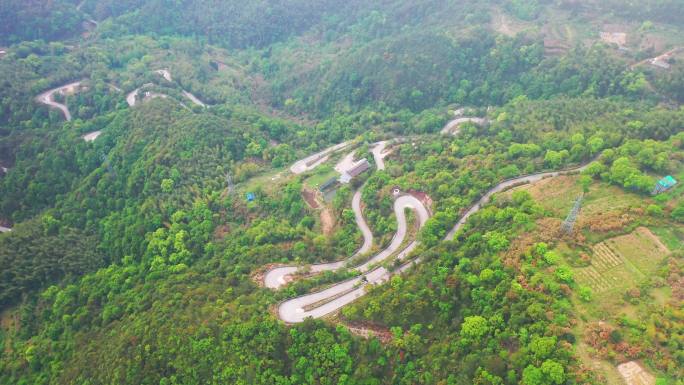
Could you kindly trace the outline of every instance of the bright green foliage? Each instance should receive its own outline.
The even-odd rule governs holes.
[[[673,219],[681,223],[684,223],[684,203],[680,203],[672,212],[671,215],[672,219]]]
[[[33,2],[10,0],[0,6],[0,46],[9,52],[0,61],[0,164],[11,169],[0,178],[0,224],[13,226],[12,233],[0,235],[0,311],[20,327],[0,330],[0,384],[428,384],[489,385],[590,383],[568,345],[576,342],[572,289],[582,301],[592,300],[589,289],[577,286],[551,238],[520,248],[520,241],[545,234],[536,227],[549,216],[524,189],[493,197],[446,243],[443,238],[466,210],[501,180],[546,169],[571,167],[595,159],[578,180],[584,190],[605,187],[598,179],[647,195],[657,175],[675,174],[682,169],[684,110],[660,106],[683,98],[681,68],[656,73],[641,66],[628,69],[627,57],[650,56],[641,51],[622,56],[597,43],[550,55],[537,29],[546,31],[547,15],[569,15],[568,26],[585,20],[587,9],[619,17],[653,31],[677,29],[660,22],[680,23],[684,17],[677,1],[626,4],[618,0],[581,4],[526,0],[504,2],[315,0],[250,1],[72,0]],[[325,320],[290,326],[277,321],[273,310],[278,302],[354,275],[346,271],[317,275],[272,292],[253,282],[266,264],[332,261],[354,254],[362,240],[349,206],[353,190],[363,186],[364,215],[375,235],[374,248],[386,246],[396,228],[391,188],[422,191],[432,200],[432,217],[419,232],[416,253],[425,262],[344,308],[338,320],[373,324],[388,340],[362,339]],[[307,207],[301,194],[309,175],[296,176],[286,171],[291,163],[324,147],[354,138],[359,141],[357,156],[369,157],[371,142],[398,137],[411,139],[394,144],[384,172],[372,170],[340,190],[327,206],[337,223],[330,235],[321,235],[319,212]],[[664,308],[628,333],[610,333],[611,341],[637,345],[646,363],[657,353],[659,374],[681,379],[682,355],[675,322],[676,308]],[[62,114],[35,101],[40,92],[82,78],[86,87],[71,95],[54,96],[70,108],[74,120],[65,123]],[[672,192],[657,198],[646,219],[667,227],[684,220],[684,209]],[[488,125],[462,124],[458,136],[437,136],[456,105],[474,107],[466,114],[488,118]],[[540,24],[513,38],[496,34],[489,27],[514,17]],[[167,95],[129,107],[125,95],[144,85],[149,92]],[[100,25],[83,39],[83,21],[93,17]],[[193,106],[184,92],[191,92],[212,107]],[[168,67],[174,80],[165,81],[153,71]],[[99,139],[86,143],[81,135],[101,129]],[[658,272],[676,274],[676,263],[669,261]],[[246,192],[255,193],[255,202],[245,203]]]
[[[586,302],[590,302],[591,301],[593,297],[593,293],[590,287],[583,286],[579,288],[578,295],[582,301]]]
[[[541,360],[545,359],[551,356],[556,346],[556,337],[544,337],[534,336],[530,344],[530,349],[536,359]]]
[[[461,327],[461,337],[471,338],[477,340],[481,338],[488,333],[490,328],[487,321],[484,317],[478,316],[473,316],[469,317],[466,317]]]

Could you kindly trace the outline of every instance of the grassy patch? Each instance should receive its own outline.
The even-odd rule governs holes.
[[[648,281],[656,272],[660,263],[670,252],[658,238],[646,228],[640,227],[628,234],[612,238],[592,246],[590,266],[575,268],[576,280],[578,284],[591,288],[596,295],[595,305],[599,305],[592,310],[616,312],[615,306],[621,306],[621,297],[627,290],[638,287],[642,283]]]
[[[516,190],[521,189],[528,191],[539,204],[557,218],[564,219],[574,204],[577,197],[582,193],[582,189],[578,182],[579,175],[570,175],[544,179],[532,185],[526,185],[510,190],[509,194]],[[598,217],[609,212],[624,211],[637,207],[644,207],[653,202],[650,198],[627,192],[618,187],[602,182],[593,182],[588,192],[584,194],[582,206],[581,217],[589,218]]]
[[[672,251],[677,250],[682,248],[684,244],[684,226],[670,226],[668,227],[655,227],[651,228],[652,232]]]
[[[304,185],[312,189],[317,189],[324,183],[330,179],[339,175],[333,168],[332,163],[328,162],[320,166],[315,169],[313,174],[304,181]]]
[[[253,192],[257,190],[262,190],[268,194],[273,194],[283,185],[290,181],[293,175],[287,169],[272,169],[261,173],[245,181],[236,185],[236,190],[243,195],[249,192]]]

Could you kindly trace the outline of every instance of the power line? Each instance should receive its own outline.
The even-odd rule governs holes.
[[[226,176],[226,182],[228,190],[228,194],[230,195],[233,194],[235,187],[233,181],[233,179],[231,173],[227,173]]]
[[[580,211],[583,198],[583,194],[580,194],[576,200],[574,205],[570,212],[561,226],[561,230],[567,234],[572,234],[578,216]]]

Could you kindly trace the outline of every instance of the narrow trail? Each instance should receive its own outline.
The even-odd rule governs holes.
[[[416,212],[419,222],[419,228],[423,226],[430,215],[420,200],[410,195],[402,195],[394,202],[394,209],[398,224],[397,232],[388,247],[354,269],[364,275],[333,285],[323,290],[284,301],[278,307],[278,317],[288,323],[299,323],[309,317],[316,318],[327,316],[366,294],[366,287],[370,284],[381,284],[389,280],[393,275],[400,274],[423,261],[418,257],[391,272],[383,267],[374,267],[396,254],[404,242],[407,232],[405,209],[410,208]],[[500,183],[490,189],[472,206],[464,214],[443,240],[453,240],[457,232],[464,226],[468,219],[490,201],[493,195],[519,185],[530,184],[544,179],[584,171],[595,159],[580,166],[564,170],[544,172],[517,177]],[[292,280],[292,276],[300,271],[316,273],[341,269],[347,265],[348,260],[312,265],[307,267],[289,266],[275,268],[266,273],[264,281],[266,287],[277,289]],[[304,172],[314,168],[327,160],[331,153],[350,146],[350,142],[344,142],[303,159],[293,165],[290,170],[295,174]],[[373,236],[363,217],[360,205],[361,191],[357,190],[354,195],[352,205],[357,224],[364,236],[364,243],[360,250],[349,259],[369,251]],[[388,141],[376,143],[372,151],[379,169],[384,167],[383,157],[388,153],[383,153]],[[403,261],[419,244],[419,240],[414,240],[396,255],[397,261]],[[458,118],[446,125],[453,127],[459,125],[454,123],[463,118]],[[346,156],[353,156],[353,152]]]
[[[72,120],[72,116],[68,108],[65,104],[59,103],[54,100],[54,95],[57,93],[64,95],[71,93],[75,93],[77,89],[81,85],[82,81],[77,81],[69,84],[46,91],[37,96],[35,100],[40,103],[46,105],[51,108],[55,108],[60,109],[65,118],[67,122]]]

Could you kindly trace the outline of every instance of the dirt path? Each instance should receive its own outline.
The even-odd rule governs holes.
[[[651,63],[652,61],[657,60],[660,58],[667,57],[676,53],[683,48],[681,47],[676,47],[662,54],[652,58],[648,58],[636,63],[632,64],[630,67],[631,71],[632,70],[638,66],[645,64]]]
[[[329,208],[326,207],[321,211],[320,216],[322,226],[322,230],[323,234],[327,236],[331,235],[334,229],[335,225],[335,221],[331,212]]]

